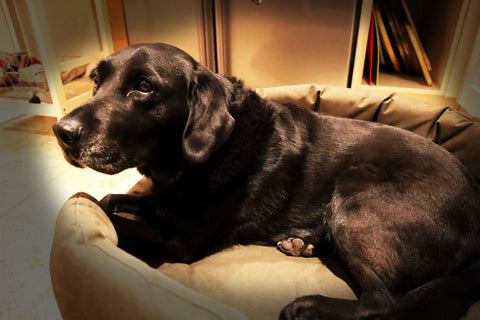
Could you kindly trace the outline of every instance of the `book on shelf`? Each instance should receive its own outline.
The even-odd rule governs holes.
[[[427,85],[432,86],[433,84],[432,78],[430,73],[432,69],[431,64],[420,40],[416,27],[409,9],[405,0],[398,0],[386,1],[374,0],[367,44],[367,50],[365,62],[364,72],[367,82],[371,85],[378,85],[378,79],[379,69],[393,70],[394,72],[401,73],[422,75]]]
[[[371,18],[369,30],[369,34],[367,42],[366,56],[365,61],[365,66],[364,73],[365,71],[365,76],[369,85],[375,84],[376,86],[378,83],[380,56],[379,52],[380,50],[379,43],[377,40],[379,39],[378,34],[378,30],[376,27],[375,18],[372,14]]]
[[[374,15],[378,24],[378,28],[380,32],[381,38],[379,39],[381,44],[381,48],[383,48],[391,62],[393,67],[396,72],[401,72],[402,70],[398,61],[396,54],[389,37],[384,21],[377,3],[375,1],[373,11],[374,9]],[[384,59],[384,65],[387,63]]]

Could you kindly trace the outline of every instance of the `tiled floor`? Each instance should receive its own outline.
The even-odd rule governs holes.
[[[11,121],[0,120],[0,319],[61,319],[54,298],[50,283],[49,270],[49,256],[57,213],[67,198],[78,191],[85,191],[98,198],[107,193],[126,192],[141,176],[134,170],[129,170],[114,176],[100,174],[88,169],[77,169],[67,164],[53,136],[39,124],[39,130],[31,130],[32,123],[27,115],[15,115]],[[22,120],[30,130],[21,131]],[[48,119],[44,119],[43,127],[50,127]],[[12,130],[12,127],[21,127],[16,129]]]

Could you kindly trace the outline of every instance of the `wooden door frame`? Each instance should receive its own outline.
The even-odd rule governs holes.
[[[128,33],[126,26],[126,20],[124,11],[123,0],[105,0],[108,12],[109,21],[114,51],[117,51],[129,45]]]

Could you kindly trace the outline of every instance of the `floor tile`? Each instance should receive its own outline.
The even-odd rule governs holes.
[[[56,177],[68,170],[68,165],[63,161],[51,159],[47,161],[41,157],[34,159],[26,155],[12,152],[0,152],[0,164],[1,168],[0,175],[0,216],[6,214],[16,205],[22,202],[32,194],[48,184]]]
[[[35,116],[31,116],[15,121],[11,124],[5,127],[4,130],[11,131],[16,131],[29,133],[34,134],[47,135],[54,136],[52,129],[53,124],[57,121],[56,117],[43,116],[37,115],[33,115]]]
[[[40,173],[36,185],[40,185],[45,182],[45,185],[33,190],[21,201],[0,218],[0,264],[0,279],[2,279],[2,290],[0,294],[0,319],[18,319],[22,318],[41,319],[51,319],[45,315],[55,315],[56,304],[52,294],[48,293],[51,288],[48,268],[51,245],[53,239],[56,217],[63,203],[73,194],[79,191],[85,191],[99,198],[108,192],[126,192],[141,176],[134,170],[129,170],[114,176],[104,175],[87,169],[83,170],[70,167],[66,169],[56,160],[45,161],[44,168],[31,169]],[[58,165],[63,171],[59,173]],[[29,183],[29,189],[34,184]],[[41,178],[43,172],[45,176]]]
[[[0,277],[2,284],[2,289],[0,292],[0,319],[20,319],[22,314],[37,302],[40,296],[51,287],[48,269],[49,253],[50,251],[48,243],[51,237],[42,225],[36,225],[32,223],[26,223],[24,219],[10,216],[5,216],[0,219]]]
[[[54,137],[50,135],[37,135],[20,132],[0,130],[0,281],[2,289],[0,291],[0,319],[61,319],[52,291],[49,274],[49,258],[57,214],[65,201],[73,194],[80,191],[87,192],[99,199],[108,193],[124,193],[140,179],[139,173],[134,169],[127,170],[117,175],[105,175],[92,170],[75,168],[66,162]]]
[[[51,288],[48,288],[45,292],[41,294],[36,302],[31,307],[21,314],[20,318],[27,320],[61,320],[62,318],[57,306],[53,292]]]

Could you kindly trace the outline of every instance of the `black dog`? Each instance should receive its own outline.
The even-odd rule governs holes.
[[[264,100],[237,81],[230,81],[210,71],[179,49],[163,44],[149,44],[128,47],[101,61],[91,75],[95,84],[94,97],[55,124],[53,128],[67,160],[74,165],[112,174],[134,166],[154,183],[149,193],[138,195],[108,195],[100,203],[114,224],[123,248],[145,259],[160,257],[162,261],[190,262],[234,244],[278,245],[290,255],[333,254],[347,266],[361,290],[359,300],[351,301],[315,296],[300,297],[281,312],[282,319],[458,319],[480,295],[480,188],[458,161],[444,149],[410,132],[379,124],[320,115],[292,105],[283,106]],[[119,217],[113,212],[130,212],[143,218],[135,221]]]

